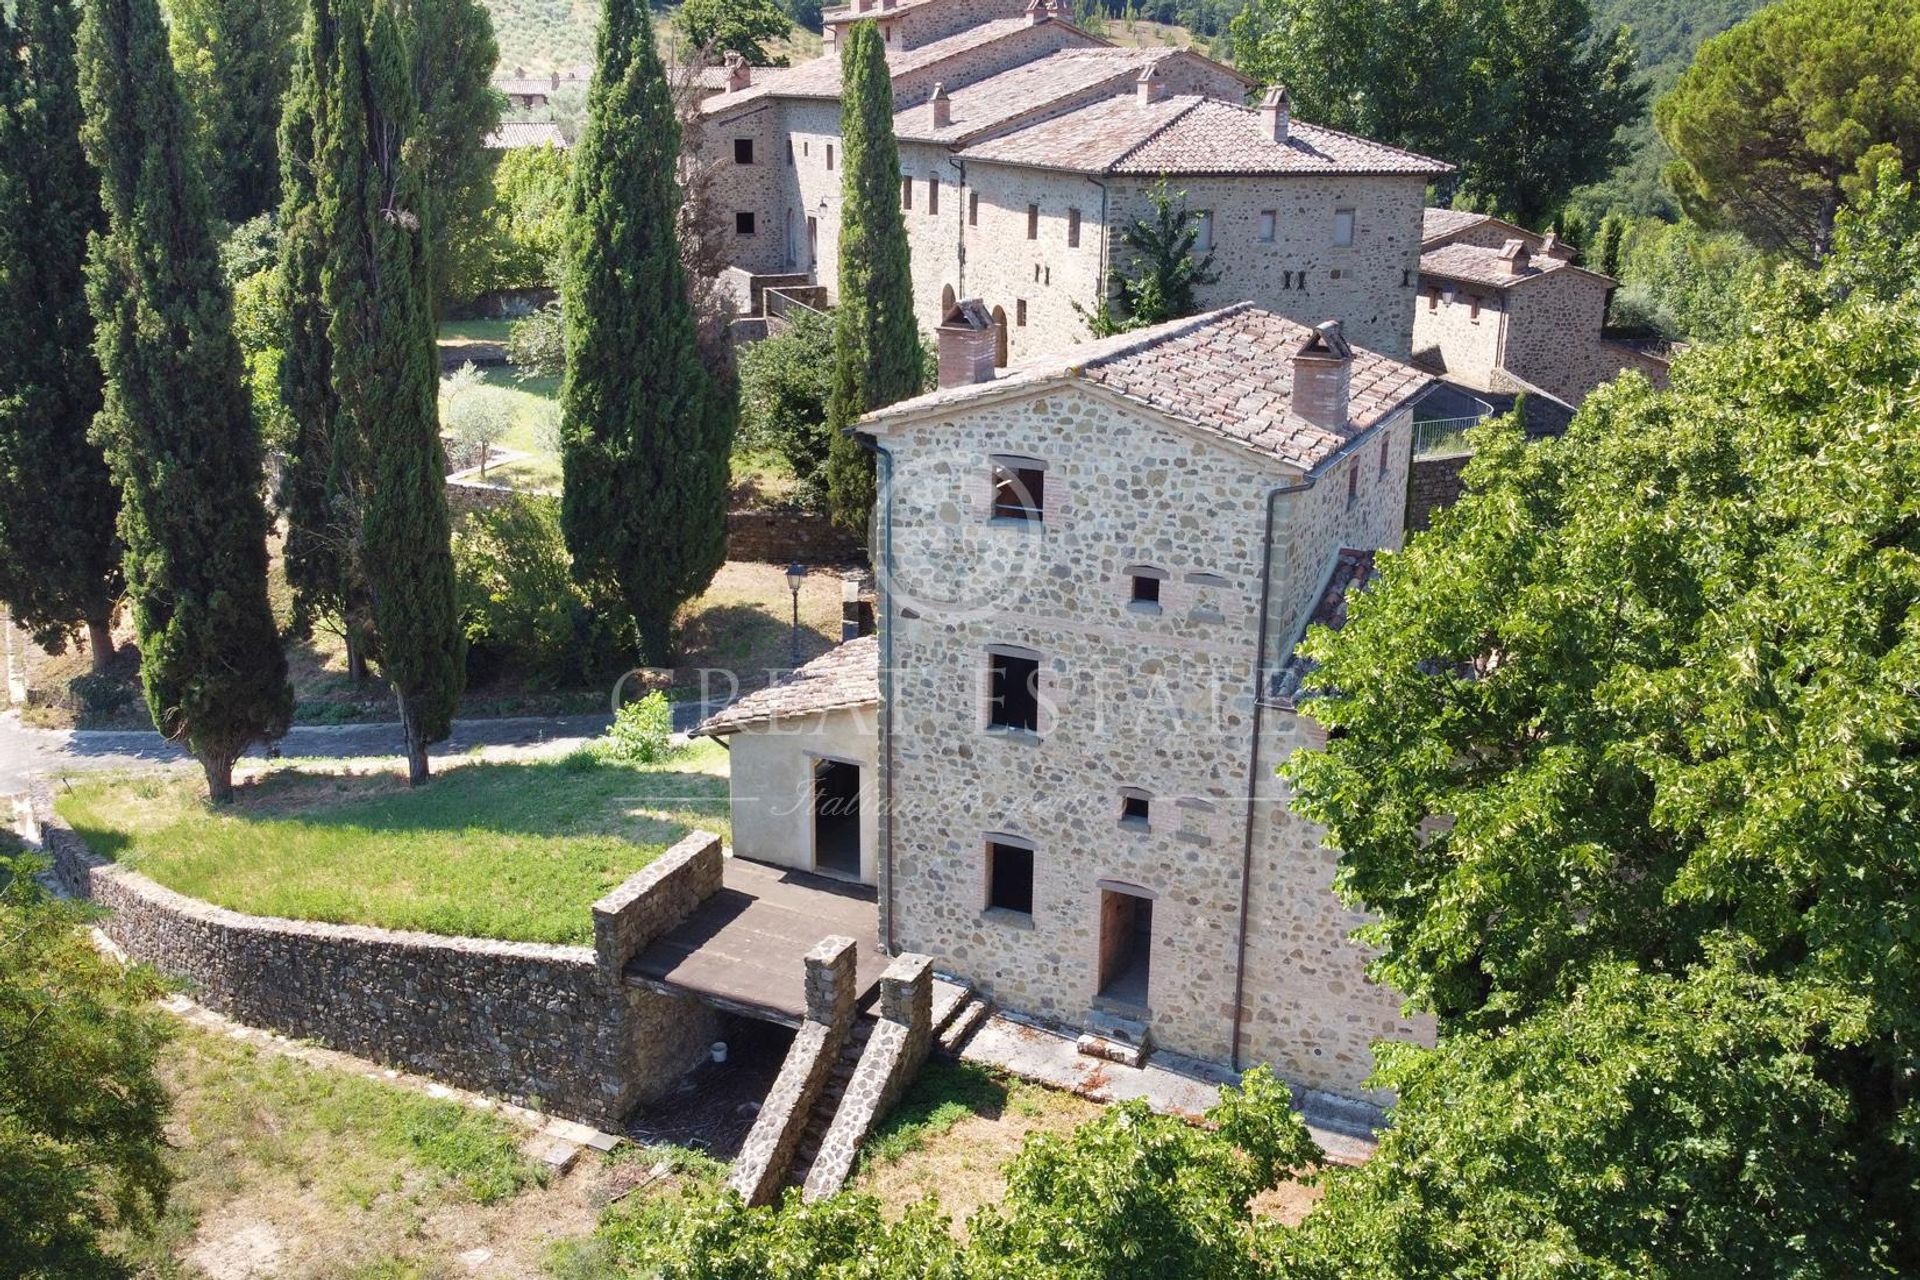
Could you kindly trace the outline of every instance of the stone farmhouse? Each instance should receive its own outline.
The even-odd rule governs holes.
[[[1659,385],[1666,384],[1667,360],[1604,335],[1607,304],[1616,281],[1572,264],[1572,252],[1549,233],[1544,236],[1487,215],[1431,207],[1425,211],[1419,277],[1421,298],[1413,318],[1414,361],[1465,387],[1491,393],[1544,392],[1575,408],[1590,390],[1626,370],[1637,370]]]
[[[1064,348],[1089,335],[1085,312],[1100,305],[1130,222],[1148,212],[1147,193],[1164,178],[1199,217],[1199,249],[1216,253],[1221,279],[1200,298],[1210,308],[1245,299],[1304,324],[1339,316],[1350,339],[1388,355],[1407,357],[1418,285],[1422,210],[1428,183],[1451,170],[1445,163],[1292,118],[1284,93],[1275,91],[1258,108],[1243,105],[1251,85],[1241,74],[1188,51],[1119,49],[1075,26],[1045,0],[862,0],[825,14],[827,53],[792,69],[731,67],[729,89],[702,100],[705,162],[713,167],[715,196],[731,223],[731,265],[749,281],[738,290],[757,305],[767,284],[838,285],[841,34],[853,21],[876,21],[888,50],[918,317],[928,332],[944,322],[959,298],[980,299],[994,322],[1001,363]]]
[[[1360,1098],[1374,1040],[1431,1034],[1399,1013],[1399,997],[1366,981],[1351,914],[1330,892],[1336,858],[1317,827],[1292,814],[1275,766],[1319,735],[1295,703],[1306,666],[1295,650],[1311,622],[1340,623],[1348,589],[1369,576],[1374,549],[1400,544],[1415,403],[1436,379],[1399,359],[1352,345],[1336,321],[1313,328],[1249,303],[997,368],[990,313],[970,300],[941,331],[942,389],[869,415],[862,429],[879,456],[877,634],[850,642],[700,726],[732,746],[735,851],[743,856],[876,885],[883,947],[923,955],[1008,1009],[1091,1033],[1090,1051],[1136,1053],[1148,1046],[1235,1068],[1266,1061],[1297,1085]]]

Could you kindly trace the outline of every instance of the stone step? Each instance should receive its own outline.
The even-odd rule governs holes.
[[[1150,1051],[1151,1043],[1149,1025],[1143,1020],[1096,1007],[1088,1017],[1085,1030],[1096,1038],[1132,1047],[1144,1053]]]
[[[938,1041],[942,1050],[949,1053],[957,1053],[966,1042],[991,1013],[991,1006],[986,1000],[973,996],[939,1035]]]
[[[966,1005],[973,993],[971,985],[959,980],[936,977],[932,980],[931,1029],[936,1036],[945,1030]]]
[[[1137,1068],[1143,1064],[1147,1053],[1139,1046],[1090,1034],[1085,1032],[1076,1039],[1076,1051],[1082,1055]]]

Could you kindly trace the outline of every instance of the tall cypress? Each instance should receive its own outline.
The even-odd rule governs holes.
[[[635,624],[642,661],[658,665],[671,659],[672,620],[679,606],[703,589],[724,560],[728,463],[733,417],[722,390],[701,363],[675,222],[682,196],[677,177],[680,131],[645,4],[639,0],[606,0],[572,194],[570,259],[564,282],[567,362],[562,394],[563,524],[576,575],[583,584],[616,590]]]
[[[279,170],[276,134],[281,99],[287,91],[300,13],[299,0],[170,0],[172,56],[196,125],[206,177],[216,215],[237,224],[275,207]]]
[[[333,394],[336,400],[329,486],[348,537],[347,556],[355,613],[363,607],[373,658],[396,695],[412,785],[428,779],[428,745],[445,739],[464,684],[464,644],[458,626],[445,485],[446,462],[437,427],[438,366],[430,289],[431,242],[417,148],[420,125],[404,28],[391,0],[343,0],[335,7],[332,58],[321,88],[314,147]]]
[[[101,402],[101,372],[92,348],[93,321],[87,307],[85,270],[88,236],[104,224],[96,178],[84,153],[75,42],[80,13],[72,0],[18,0],[12,21],[0,11],[0,312],[7,320],[0,328],[0,600],[47,647],[59,647],[79,626],[87,627],[95,672],[112,656],[111,614],[124,585],[115,521],[120,499],[100,450],[87,436]]]
[[[432,248],[430,263],[433,302],[439,309],[452,293],[467,294],[492,246],[493,229],[489,217],[493,195],[492,176],[497,154],[485,148],[486,138],[498,128],[503,101],[490,84],[500,57],[490,13],[481,0],[407,0],[399,7],[411,40],[414,91],[424,126],[419,134],[420,162]]]
[[[108,227],[94,241],[87,282],[106,394],[95,430],[123,494],[120,527],[146,700],[157,728],[200,759],[215,804],[232,799],[231,765],[247,746],[285,733],[293,707],[285,659],[269,607],[262,449],[241,377],[241,353],[232,331],[232,300],[221,279],[205,187],[195,166],[187,115],[167,50],[167,35],[156,0],[86,0],[79,61],[87,149],[99,176]]]
[[[866,530],[875,501],[873,460],[849,432],[861,415],[919,393],[923,384],[922,346],[914,312],[909,247],[900,203],[901,173],[893,122],[893,98],[883,42],[873,21],[853,25],[842,56],[843,193],[832,388],[828,406],[829,451],[826,467],[830,510],[835,521],[851,529]]]

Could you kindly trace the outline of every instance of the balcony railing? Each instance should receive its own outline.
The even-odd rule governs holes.
[[[1414,425],[1413,455],[1416,459],[1464,455],[1473,452],[1466,439],[1466,431],[1484,421],[1486,415],[1475,415],[1418,421]]]

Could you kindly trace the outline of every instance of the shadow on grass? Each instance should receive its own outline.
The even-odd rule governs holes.
[[[929,1060],[900,1103],[876,1130],[863,1151],[863,1160],[889,1164],[923,1147],[931,1139],[942,1136],[968,1117],[997,1119],[1005,1109],[1009,1093],[1008,1083],[989,1069],[974,1064],[935,1057]]]

